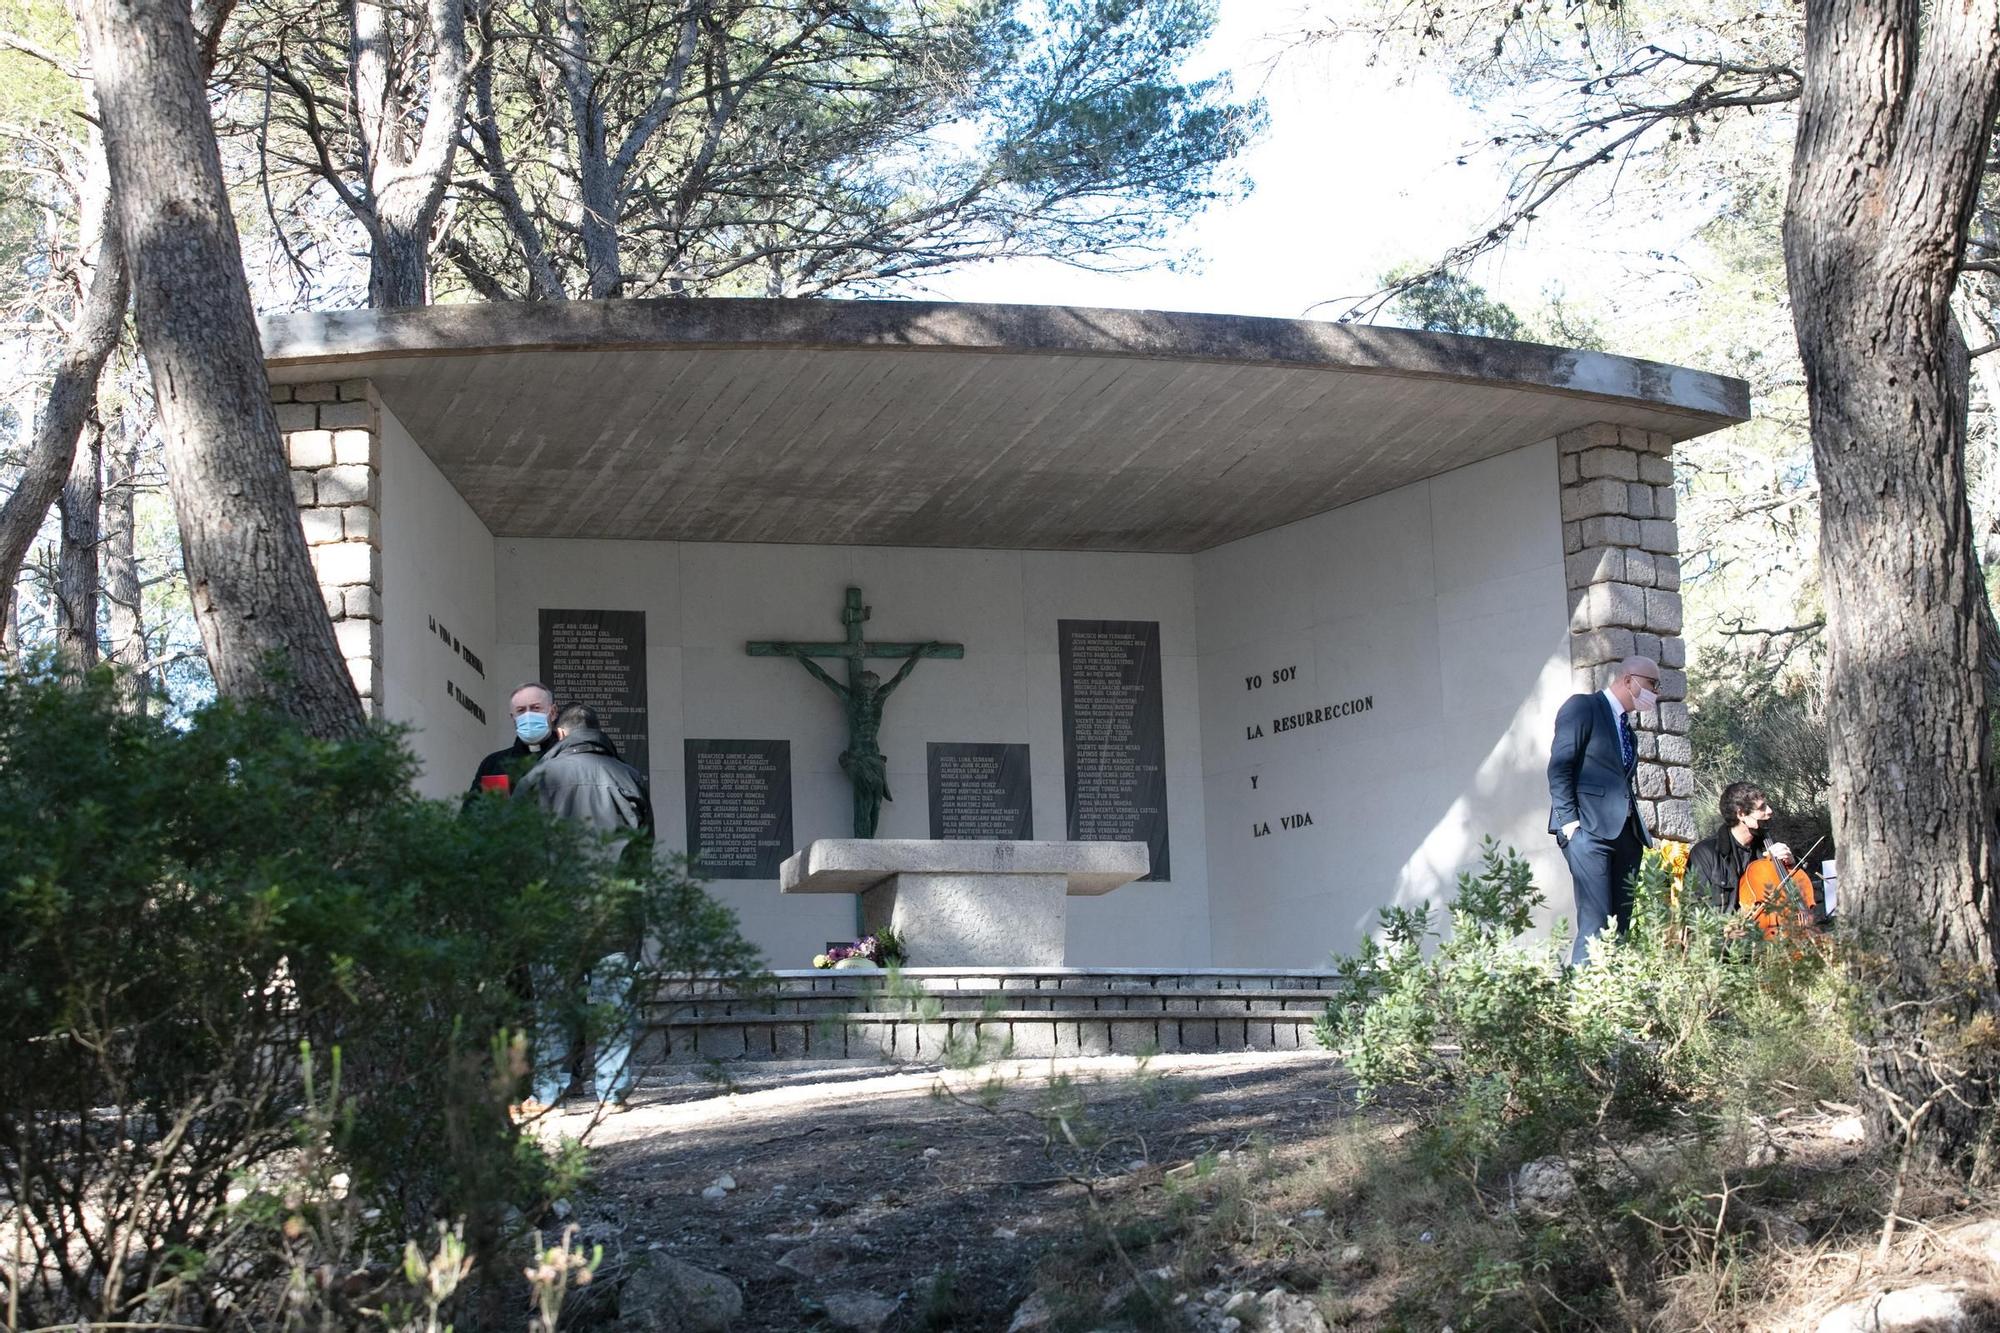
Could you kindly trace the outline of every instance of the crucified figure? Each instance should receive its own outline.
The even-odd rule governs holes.
[[[962,659],[965,646],[955,643],[869,642],[863,628],[871,613],[858,586],[847,587],[841,621],[847,633],[843,641],[805,642],[786,640],[750,641],[745,650],[752,657],[791,657],[801,662],[816,678],[840,698],[849,723],[849,745],[838,761],[853,787],[854,838],[873,838],[878,824],[882,801],[889,798],[885,761],[878,743],[884,700],[909,676],[920,658]],[[886,685],[864,665],[868,659],[901,659],[901,668]],[[836,680],[813,659],[838,658],[847,662],[847,684]]]
[[[873,671],[862,670],[854,675],[852,684],[841,684],[808,655],[803,647],[789,647],[786,651],[842,700],[849,726],[849,744],[837,761],[853,787],[854,837],[873,838],[878,824],[883,800],[894,800],[888,788],[886,762],[878,742],[884,704],[889,695],[907,679],[924,653],[913,652],[885,685]],[[940,646],[935,641],[923,647],[931,650]]]

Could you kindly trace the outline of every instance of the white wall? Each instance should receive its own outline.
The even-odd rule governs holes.
[[[1443,902],[1458,872],[1474,864],[1486,833],[1527,852],[1555,911],[1571,914],[1569,876],[1547,833],[1546,757],[1555,711],[1569,691],[1568,634],[1555,447],[1545,442],[1195,556],[1212,949],[1216,965],[1312,966],[1356,945],[1385,903]],[[1283,732],[1273,730],[1272,719],[1356,699],[1372,699],[1372,709]],[[1281,816],[1310,813],[1311,825],[1287,830]],[[1296,666],[1296,679],[1280,684],[1273,673]]]
[[[837,764],[846,729],[838,702],[791,660],[747,657],[749,639],[840,639],[844,588],[858,584],[875,612],[866,629],[871,639],[962,641],[965,659],[924,661],[889,702],[881,738],[895,799],[883,807],[882,837],[928,837],[927,741],[1025,742],[1030,746],[1036,836],[1060,839],[1066,828],[1056,621],[1066,618],[1160,621],[1173,882],[1136,884],[1101,898],[1070,900],[1069,957],[1079,964],[1204,966],[1210,959],[1194,626],[1193,560],[1189,557],[843,547],[564,541],[501,538],[495,543],[498,602],[495,693],[537,673],[539,608],[634,609],[646,612],[651,781],[663,845],[686,846],[682,741],[686,738],[781,738],[791,741],[795,843],[851,835],[851,791]],[[714,887],[775,966],[801,966],[828,941],[853,935],[853,901],[844,895],[781,895],[770,881],[721,881]],[[490,744],[506,738],[496,723]]]
[[[505,719],[508,684],[494,678],[494,548],[491,534],[386,407],[378,442],[381,490],[383,711],[387,718],[415,726],[412,745],[423,766],[417,786],[424,795],[445,798],[463,789],[483,756],[505,741],[495,724]],[[481,706],[488,717],[484,726],[451,695],[453,685]],[[438,623],[484,668],[484,672],[435,631]]]
[[[1062,838],[1065,825],[1057,622],[1063,619],[1157,620],[1161,626],[1173,880],[1070,901],[1069,958],[1082,965],[1315,965],[1358,942],[1384,902],[1440,901],[1489,833],[1529,853],[1555,911],[1571,913],[1568,876],[1546,833],[1545,760],[1554,713],[1570,686],[1554,445],[1538,445],[1194,556],[494,539],[386,412],[382,437],[385,706],[390,717],[415,723],[427,794],[458,792],[483,754],[508,742],[507,691],[538,673],[538,611],[546,607],[645,611],[654,799],[664,845],[686,845],[681,742],[686,738],[782,738],[791,741],[795,843],[849,834],[850,790],[835,761],[846,740],[837,702],[791,660],[746,657],[750,638],[840,639],[843,588],[858,583],[874,609],[870,638],[963,641],[966,658],[923,662],[887,708],[882,739],[896,800],[884,807],[883,836],[927,837],[926,741],[1026,742],[1030,747],[1038,837]],[[775,966],[800,965],[827,941],[852,935],[852,902],[844,896],[780,896],[773,881],[724,881],[715,887]],[[1276,734],[1271,719],[1365,697],[1370,710]],[[439,619],[485,664],[482,678],[427,626]],[[484,728],[446,694],[448,681],[468,690],[488,712]],[[1308,813],[1312,826],[1286,830],[1281,816]]]

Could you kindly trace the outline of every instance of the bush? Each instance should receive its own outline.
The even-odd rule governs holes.
[[[390,729],[339,742],[314,741],[269,712],[223,704],[196,713],[182,729],[120,710],[116,681],[100,673],[71,689],[39,673],[0,679],[0,1048],[0,1204],[25,1224],[28,1267],[8,1279],[27,1327],[75,1318],[275,1327],[320,1311],[329,1321],[361,1322],[360,1311],[420,1307],[436,1273],[398,1263],[409,1237],[442,1254],[435,1223],[457,1222],[475,1267],[508,1241],[509,1217],[534,1215],[575,1177],[575,1154],[549,1153],[508,1118],[525,1072],[528,975],[580,976],[599,956],[640,931],[660,941],[658,961],[633,965],[638,996],[695,971],[743,975],[756,962],[729,915],[673,862],[619,874],[577,829],[524,804],[488,799],[459,810],[411,795],[412,757]]]
[[[1712,648],[1703,651],[1699,670],[1690,676],[1699,684],[1689,701],[1692,718],[1696,815],[1706,829],[1715,818],[1721,790],[1734,781],[1751,781],[1764,790],[1779,815],[1767,832],[1792,846],[1801,857],[1816,862],[1837,857],[1831,838],[1829,747],[1823,700],[1814,678],[1787,671],[1782,664],[1726,653]]]
[[[1318,1024],[1321,1043],[1346,1051],[1349,1069],[1367,1093],[1404,1085],[1425,1092],[1426,1146],[1440,1166],[1477,1172],[1491,1160],[1516,1161],[1558,1148],[1579,1130],[1652,1125],[1676,1107],[1716,1108],[1732,1096],[1755,1095],[1782,1077],[1795,1092],[1845,1093],[1851,1086],[1852,1054],[1838,974],[1816,944],[1766,940],[1739,917],[1724,917],[1675,893],[1670,872],[1657,853],[1648,853],[1637,880],[1633,928],[1616,941],[1593,941],[1591,966],[1571,969],[1564,933],[1540,941],[1527,937],[1535,910],[1545,903],[1522,856],[1486,840],[1481,871],[1460,876],[1447,936],[1433,929],[1428,905],[1382,910],[1382,941],[1367,940],[1355,956],[1335,959],[1344,992]]]

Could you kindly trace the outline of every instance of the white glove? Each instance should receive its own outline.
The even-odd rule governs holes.
[[[1580,826],[1580,821],[1573,820],[1563,825],[1561,832],[1562,837],[1566,841],[1572,838],[1577,830]]]

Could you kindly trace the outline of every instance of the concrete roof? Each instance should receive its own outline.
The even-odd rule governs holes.
[[[1599,421],[1689,438],[1748,418],[1744,382],[1660,363],[1474,337],[1290,320],[1060,307],[893,302],[709,299],[470,305],[271,316],[262,325],[274,383],[365,377],[495,535],[1187,552],[1207,548]]]

